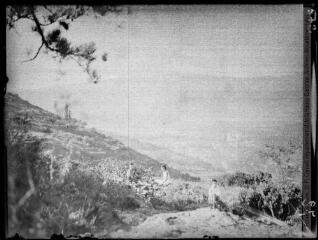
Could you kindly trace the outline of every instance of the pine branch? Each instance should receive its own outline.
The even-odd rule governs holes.
[[[34,60],[38,55],[41,49],[44,45],[43,41],[40,47],[39,47],[36,53],[31,59],[25,60],[22,62],[28,62]]]

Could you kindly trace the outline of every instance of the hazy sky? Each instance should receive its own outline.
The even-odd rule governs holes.
[[[87,121],[91,125],[104,130],[126,135],[159,144],[177,151],[208,159],[216,156],[215,142],[219,143],[225,139],[240,139],[244,133],[257,128],[268,129],[269,133],[275,127],[283,127],[287,124],[298,124],[298,130],[302,128],[302,61],[303,50],[302,37],[302,5],[250,6],[213,5],[209,6],[131,6],[132,14],[107,15],[99,18],[89,17],[82,17],[70,25],[70,29],[66,34],[74,44],[95,41],[99,58],[106,50],[108,54],[108,62],[98,61],[95,65],[102,77],[101,83],[95,84],[88,81],[87,77],[75,63],[70,61],[60,63],[45,54],[40,54],[38,58],[31,62],[21,63],[28,58],[27,52],[33,54],[40,43],[39,37],[31,33],[29,21],[22,21],[15,30],[7,31],[7,69],[10,80],[8,90],[14,92],[34,104],[54,112],[54,100],[62,103],[61,94],[68,95],[72,103],[71,109],[74,117]]]

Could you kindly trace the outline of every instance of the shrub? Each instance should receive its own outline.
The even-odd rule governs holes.
[[[244,214],[244,207],[249,207],[263,211],[272,216],[282,220],[290,219],[297,211],[301,206],[301,188],[294,183],[285,183],[281,182],[275,183],[273,182],[271,174],[260,172],[252,174],[238,172],[233,174],[225,175],[219,178],[220,185],[227,186],[228,191],[236,192],[238,199],[225,199],[227,194],[223,194],[222,198],[232,211],[239,214]],[[230,192],[227,196],[234,196]],[[234,187],[238,188],[234,191]]]
[[[191,174],[186,173],[182,173],[180,177],[182,179],[186,181],[200,182],[198,181],[200,181],[200,177],[196,177],[189,175]]]
[[[301,229],[302,225],[302,214],[301,216],[300,212],[298,208],[294,214],[287,217],[286,220],[287,224],[288,224],[295,227],[295,229]]]
[[[301,182],[302,170],[302,146],[301,139],[295,139],[289,141],[286,143],[279,146],[275,145],[266,145],[263,151],[259,151],[258,155],[262,162],[266,162],[271,169],[277,182],[283,183],[287,184],[291,182],[298,184],[302,183]]]
[[[54,233],[62,233],[66,235],[91,232],[99,228],[107,229],[119,224],[123,224],[115,213],[114,209],[134,209],[139,207],[139,203],[133,198],[134,194],[127,186],[111,181],[103,184],[103,178],[89,171],[71,170],[60,182],[58,178],[54,181],[50,181],[49,170],[50,159],[41,154],[43,140],[25,135],[23,135],[14,141],[8,141],[7,147],[9,186],[8,192],[9,228],[9,235],[17,232],[25,237],[47,237]],[[31,193],[29,197],[25,197],[27,192]],[[29,191],[32,189],[31,185],[33,185],[33,192]]]
[[[220,210],[229,211],[233,211],[233,209],[237,208],[241,201],[240,200],[240,195],[242,191],[244,188],[237,186],[229,186],[227,187],[221,188],[221,192],[220,199],[222,202],[219,208]]]
[[[41,189],[44,193],[41,198],[43,205],[41,213],[42,218],[46,224],[47,231],[49,234],[62,232],[67,235],[88,232],[92,232],[98,229],[108,229],[117,224],[123,224],[113,209],[131,209],[138,208],[139,204],[130,196],[131,190],[126,186],[110,181],[103,184],[103,179],[90,172],[77,171],[70,171],[65,177],[63,182],[47,185],[45,189]]]
[[[267,183],[271,181],[272,177],[272,175],[268,173],[266,173],[259,171],[259,172],[251,174],[241,172],[237,172],[233,174],[224,175],[219,178],[219,181],[221,185],[226,186],[233,186],[248,187],[254,185],[256,185],[262,183]]]
[[[271,182],[272,183],[264,183],[259,185],[255,188],[242,191],[240,197],[241,204],[257,209],[262,210],[274,217],[275,217],[281,220],[285,220],[289,217],[295,214],[296,211],[301,207],[301,203],[302,197],[300,188],[294,184],[284,185],[275,184]]]
[[[103,194],[103,200],[108,202],[115,208],[122,209],[120,210],[128,209],[132,209],[139,208],[140,204],[134,199],[135,193],[128,185],[111,180],[109,180],[104,184],[102,189],[101,191]]]
[[[30,118],[26,115],[17,114],[8,120],[6,128],[7,165],[8,175],[8,220],[9,234],[18,232],[25,236],[42,236],[46,233],[43,229],[39,214],[41,205],[38,201],[38,197],[40,193],[38,189],[49,177],[49,170],[48,159],[41,156],[41,153],[44,140],[33,137],[27,134],[31,127]]]
[[[206,205],[207,201],[207,190],[203,188],[198,185],[182,182],[176,181],[164,188],[159,190],[156,194],[155,197],[159,199],[158,202],[161,204],[156,204],[157,206],[161,206],[165,205],[167,207],[171,210],[184,211],[184,210],[195,209]]]
[[[233,204],[230,208],[231,212],[236,215],[241,216],[245,215],[245,208],[241,205],[242,204],[237,203]]]

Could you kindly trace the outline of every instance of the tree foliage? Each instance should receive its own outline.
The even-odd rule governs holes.
[[[294,215],[301,208],[302,194],[300,187],[294,184],[276,184],[272,182],[267,183],[262,183],[258,185],[254,188],[244,189],[240,194],[240,198],[241,204],[246,205],[253,208],[264,211],[270,215],[284,221]]]
[[[224,186],[235,186],[246,187],[254,184],[267,183],[272,180],[272,175],[269,173],[265,173],[261,171],[258,171],[260,172],[250,174],[248,173],[240,172],[236,172],[232,174],[227,174],[220,177],[219,178],[219,183]]]
[[[283,183],[287,183],[291,182],[300,183],[302,174],[301,175],[302,167],[302,144],[298,141],[290,141],[284,145],[279,146],[273,145],[266,145],[264,149],[258,153],[261,159],[265,160],[267,164],[272,164],[277,176],[279,181]]]
[[[47,180],[48,161],[40,156],[43,141],[28,134],[28,132],[31,127],[31,122],[30,117],[26,114],[17,114],[7,121],[8,123],[6,127],[6,141],[8,164],[8,194],[9,232],[15,231],[15,229],[20,229],[22,234],[27,235],[36,230],[33,227],[38,219],[37,215],[32,216],[33,213],[36,213],[39,208],[38,202],[33,202],[38,194],[38,187],[43,182]]]
[[[84,71],[95,84],[100,80],[100,77],[96,70],[92,69],[91,65],[97,58],[95,54],[96,50],[95,42],[91,42],[75,46],[72,45],[70,40],[63,36],[63,32],[68,31],[71,23],[73,21],[84,15],[103,16],[110,12],[117,13],[121,12],[122,8],[118,6],[112,6],[108,5],[102,6],[85,6],[81,5],[67,6],[29,6],[31,5],[19,6],[15,5],[6,7],[6,24],[9,29],[13,29],[20,20],[27,20],[33,23],[31,31],[38,35],[41,40],[39,47],[32,57],[26,61],[31,61],[37,58],[37,57],[44,47],[47,53],[53,53],[55,58],[59,58],[60,61],[70,59],[74,60]],[[104,53],[101,57],[102,61],[107,61],[107,53]]]
[[[273,181],[271,174],[261,171],[252,174],[240,172],[237,172],[220,177],[219,182],[222,185],[227,187],[232,186],[240,187],[238,195],[238,202],[235,202],[231,207],[233,214],[244,215],[246,207],[260,210],[275,218],[285,221],[296,216],[301,209],[302,193],[300,185],[290,182],[281,182]]]

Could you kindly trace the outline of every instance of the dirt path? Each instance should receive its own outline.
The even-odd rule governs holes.
[[[301,232],[296,230],[292,227],[288,226],[280,226],[274,223],[265,223],[261,222],[256,219],[244,218],[228,213],[222,212],[218,210],[211,210],[207,208],[203,208],[192,211],[171,213],[163,213],[152,216],[139,225],[133,228],[128,232],[120,230],[111,234],[111,238],[200,238],[205,236],[232,237],[301,237]]]

